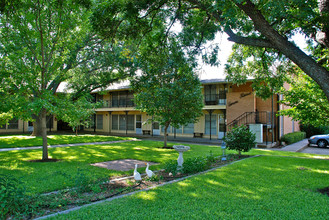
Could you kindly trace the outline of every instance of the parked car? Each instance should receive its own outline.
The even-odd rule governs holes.
[[[327,147],[329,142],[329,134],[326,134],[322,135],[316,135],[312,136],[308,139],[309,145],[317,145],[317,146],[322,148],[323,147]]]

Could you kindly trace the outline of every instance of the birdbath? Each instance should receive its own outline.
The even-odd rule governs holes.
[[[178,164],[178,167],[181,168],[182,168],[183,162],[183,152],[187,151],[191,148],[189,146],[179,145],[174,145],[173,147],[178,153],[179,151],[179,156],[177,160]]]

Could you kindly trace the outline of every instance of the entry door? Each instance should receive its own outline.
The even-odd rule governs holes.
[[[157,135],[156,136],[160,135],[160,127],[158,122],[153,122],[153,135]]]
[[[142,119],[141,115],[136,115],[136,134],[142,134]]]
[[[33,122],[30,122],[29,120],[28,125],[28,130],[29,132],[33,132],[34,128],[33,127]]]
[[[225,135],[225,119],[223,114],[219,114],[218,117],[218,139],[223,139]]]

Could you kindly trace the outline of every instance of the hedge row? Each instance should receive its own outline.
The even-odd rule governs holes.
[[[284,135],[284,136],[281,137],[281,142],[285,142],[287,144],[292,144],[302,140],[306,138],[306,133],[304,132],[292,132],[294,133],[289,133]]]

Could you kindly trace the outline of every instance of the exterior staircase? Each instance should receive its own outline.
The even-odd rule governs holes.
[[[255,111],[257,112],[246,112],[241,115],[227,125],[228,130],[230,130],[235,126],[245,125],[254,124],[262,124],[269,128],[273,125],[277,124],[275,123],[277,116],[276,117],[276,112],[271,113],[273,112],[259,111]]]

